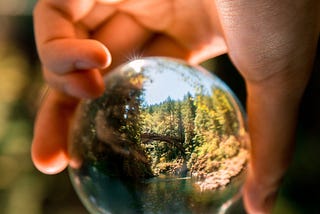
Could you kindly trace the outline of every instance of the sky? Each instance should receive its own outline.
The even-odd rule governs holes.
[[[162,72],[148,72],[153,75],[149,78],[152,80],[145,83],[144,91],[145,95],[144,99],[147,105],[160,103],[164,101],[169,97],[174,100],[183,100],[184,96],[188,94],[188,91],[191,95],[195,95],[197,90],[197,86],[202,85],[207,89],[207,93],[211,92],[212,83],[209,79],[202,75],[196,75],[196,77],[190,74],[190,72],[181,70],[177,71],[171,70],[162,70]],[[199,76],[204,78],[198,79]]]
[[[189,84],[185,83],[182,79],[182,78],[177,75],[170,74],[169,72],[166,72],[162,73],[158,73],[153,76],[153,81],[151,84],[150,82],[146,83],[145,88],[145,101],[149,104],[154,104],[159,103],[166,100],[169,96],[173,99],[176,100],[182,100],[185,95],[189,92],[190,92],[190,94],[194,95],[195,89]]]

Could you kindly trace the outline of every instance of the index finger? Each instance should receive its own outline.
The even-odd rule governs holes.
[[[41,0],[36,6],[34,12],[34,23],[35,37],[38,51],[41,61],[48,70],[58,73],[64,73],[79,69],[105,68],[110,63],[111,57],[109,52],[105,46],[98,41],[79,38],[79,32],[77,32],[77,20],[89,12],[95,1],[91,0],[86,1],[80,0],[64,1],[67,3],[60,3],[63,1],[58,1],[54,2],[50,0]],[[87,10],[82,8],[87,6]]]

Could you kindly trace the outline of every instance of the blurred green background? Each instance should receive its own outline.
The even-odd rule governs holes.
[[[33,131],[33,125],[36,113],[44,87],[33,37],[32,10],[35,0],[0,0],[0,135],[0,214],[18,214],[22,213],[29,214],[60,214],[87,213],[78,199],[71,185],[66,171],[57,175],[52,176],[44,175],[37,171],[32,164],[30,157],[30,147]],[[320,213],[320,188],[319,184],[320,176],[320,65],[318,56],[312,78],[304,96],[300,114],[295,153],[293,162],[284,179],[274,213],[285,214]],[[224,55],[204,64],[216,72],[234,91],[245,106],[245,89],[242,78],[238,74],[230,62],[228,57]]]

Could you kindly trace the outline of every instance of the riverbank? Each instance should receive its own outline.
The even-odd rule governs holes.
[[[248,151],[244,149],[240,149],[238,154],[222,163],[219,170],[209,173],[205,175],[194,174],[191,176],[203,176],[202,180],[195,183],[196,187],[200,189],[201,191],[212,190],[224,187],[230,183],[232,178],[238,175],[245,167],[245,165],[247,161]]]

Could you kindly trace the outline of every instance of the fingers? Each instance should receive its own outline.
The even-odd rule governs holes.
[[[226,53],[226,48],[224,43],[220,44],[216,43],[212,46],[209,45],[204,47],[200,50],[189,49],[183,46],[171,37],[163,35],[157,35],[152,41],[148,43],[143,52],[145,56],[159,56],[172,57],[182,59],[192,64],[197,64],[206,60],[213,57]]]
[[[62,94],[52,89],[44,100],[36,120],[31,152],[33,162],[37,169],[42,172],[48,174],[53,174],[58,173],[65,169],[68,164],[69,160],[67,149],[68,133],[71,118],[75,110],[78,101],[75,99]]]
[[[143,50],[142,49],[149,40],[153,37],[153,33],[138,23],[135,19],[128,15],[120,12],[113,16],[110,20],[98,29],[92,33],[92,38],[97,40],[104,44],[107,47],[111,54],[113,59],[110,69],[111,68],[143,54]]]
[[[94,5],[96,1],[97,0],[67,0],[69,1],[61,0],[43,0],[38,3],[38,4],[42,4],[54,10],[58,10],[56,11],[62,13],[65,15],[73,21],[77,21],[78,20],[84,16],[91,10]]]
[[[83,98],[96,96],[102,93],[104,87],[101,75],[99,69],[107,65],[110,58],[109,54],[101,43],[91,40],[81,40],[73,38],[72,27],[66,20],[62,20],[61,24],[65,26],[65,33],[60,35],[47,33],[53,30],[46,28],[41,21],[38,27],[38,47],[44,66],[44,76],[48,83],[54,88],[74,96]],[[73,98],[62,94],[56,90],[52,90],[48,95],[43,104],[39,112],[35,126],[34,137],[32,147],[32,158],[35,165],[41,172],[49,174],[57,173],[63,170],[69,163],[69,159],[67,149],[68,134],[71,118],[78,102]],[[108,27],[104,28],[100,31],[96,32],[96,37],[103,39],[106,44],[110,44],[112,50],[119,61],[127,59],[129,52],[140,48],[149,38],[149,33],[127,16],[117,16],[114,20],[106,24]],[[130,32],[130,37],[127,36]]]
[[[249,165],[248,175],[247,173],[246,181],[243,188],[242,192],[244,204],[246,209],[249,214],[266,213],[272,213],[273,207],[275,203],[277,197],[278,191],[278,189],[280,185],[280,179],[276,182],[272,184],[267,185],[263,183],[260,183],[259,179],[256,179],[253,174],[255,174]]]
[[[102,94],[104,87],[103,79],[99,70],[109,65],[111,61],[110,53],[107,50],[102,44],[96,41],[92,40],[64,39],[50,41],[46,44],[42,45],[42,59],[44,76],[49,85],[70,95],[82,98],[89,98],[96,97]]]
[[[59,2],[39,1],[35,9],[34,13],[35,33],[38,51],[42,63],[44,68],[44,76],[50,86],[73,96],[84,98],[100,96],[104,89],[103,81],[98,69],[102,69],[108,66],[111,62],[111,57],[109,52],[103,44],[95,40],[85,39],[78,39],[75,25],[70,17],[66,13],[66,11],[62,11],[58,8],[73,7],[78,8],[82,1],[68,1],[68,3]],[[68,4],[67,6],[63,4]]]
[[[72,19],[69,14],[63,11],[59,8],[65,8],[56,6],[49,3],[48,4],[48,0],[40,0],[35,7],[33,15],[34,21],[34,25],[35,37],[38,48],[41,50],[42,45],[52,40],[67,38],[77,38],[76,32],[75,23]]]
[[[80,98],[94,98],[100,96],[103,92],[105,87],[104,84],[103,79],[99,70],[97,69],[83,70],[79,70],[62,75],[57,74],[53,72],[51,72],[44,68],[43,71],[46,82],[52,87],[69,95]]]
[[[251,156],[248,175],[244,188],[243,195],[246,208],[249,213],[270,213],[273,207],[276,197],[278,188],[285,173],[291,161],[294,147],[294,143],[296,124],[300,100],[308,79],[308,72],[300,72],[296,73],[285,72],[281,72],[259,82],[252,82],[247,80],[247,90],[248,94],[247,103],[249,130],[252,144],[251,149]]]
[[[106,47],[97,41],[88,39],[80,39],[74,22],[66,15],[45,1],[39,1],[34,12],[34,18],[35,34],[38,51],[41,61],[46,68],[51,71],[62,74],[76,70],[82,69],[105,68],[111,61],[111,57],[109,52]]]
[[[74,23],[58,10],[47,4],[46,1],[40,1],[37,6],[34,12],[34,18],[35,34],[38,52],[42,63],[49,70],[61,74],[81,69],[105,68],[111,61],[111,57],[109,52],[106,47],[99,42],[94,40],[84,39],[78,39],[77,30]]]
[[[248,93],[247,107],[249,123],[249,130],[252,144],[251,149],[251,155],[249,171],[244,189],[244,199],[246,210],[250,213],[270,213],[272,209],[275,198],[275,192],[278,188],[281,180],[290,162],[292,153],[297,112],[298,100],[292,101],[287,100],[285,96],[279,95],[277,91],[273,91],[274,88],[280,89],[282,86],[276,84],[269,87],[264,87],[260,85],[253,86],[247,83]]]
[[[154,37],[145,47],[142,53],[146,56],[161,56],[178,58],[183,59],[188,61],[191,55],[191,51],[189,51],[185,48],[180,45],[173,39],[167,36],[161,35]],[[165,47],[167,48],[162,48]]]
[[[230,57],[246,80],[248,98],[247,105],[249,129],[252,145],[250,165],[247,179],[244,188],[243,195],[246,208],[249,213],[270,213],[274,204],[276,193],[282,178],[290,162],[294,145],[294,137],[299,103],[310,74],[319,35],[319,28],[317,10],[319,4],[316,0],[304,1],[299,1],[299,5],[291,10],[287,11],[287,4],[280,4],[275,8],[271,1],[242,1],[240,5],[230,1],[215,0],[228,47]]]
[[[111,56],[109,52],[106,47],[99,42],[95,40],[83,39],[76,39],[73,38],[69,39],[61,39],[51,40],[48,42],[41,44],[39,48],[39,52],[43,65],[50,71],[58,74],[62,74],[70,72],[77,70],[94,69],[102,69],[108,66],[111,62]]]

